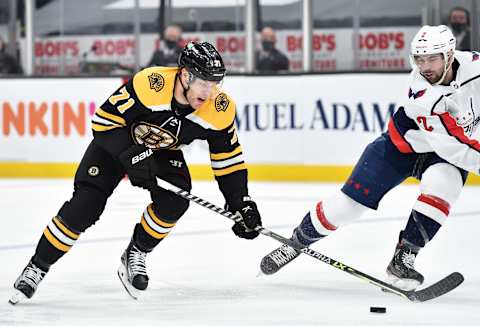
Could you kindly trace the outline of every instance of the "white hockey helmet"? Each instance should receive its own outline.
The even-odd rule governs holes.
[[[425,55],[443,53],[447,53],[452,50],[455,50],[456,44],[456,39],[450,29],[445,25],[433,26],[425,25],[420,29],[414,37],[411,43],[411,49],[410,51],[412,55]]]
[[[441,79],[436,84],[440,84],[443,80],[453,60],[449,60],[448,54],[453,52],[456,47],[456,39],[450,29],[445,25],[433,26],[425,25],[417,32],[412,41],[410,51],[411,59],[413,60],[415,56],[437,54],[442,54],[445,62],[444,73]]]

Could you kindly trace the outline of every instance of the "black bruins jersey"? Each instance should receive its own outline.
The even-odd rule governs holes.
[[[92,118],[92,126],[94,137],[104,138],[105,134],[117,134],[121,131],[124,136],[106,137],[112,143],[103,145],[125,149],[134,144],[141,144],[154,150],[177,150],[197,139],[206,140],[209,145],[211,165],[215,177],[227,201],[247,195],[247,173],[234,122],[236,108],[233,100],[217,86],[214,93],[196,110],[191,109],[186,115],[178,115],[172,108],[173,93],[177,74],[180,68],[176,67],[150,67],[139,72],[129,81],[123,85],[98,108]]]

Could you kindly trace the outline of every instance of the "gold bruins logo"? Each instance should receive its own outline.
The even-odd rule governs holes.
[[[215,99],[215,107],[218,112],[223,111],[225,112],[227,110],[229,103],[229,101],[225,93],[220,93]]]
[[[168,149],[172,147],[177,143],[178,139],[170,132],[158,126],[144,122],[136,124],[132,126],[132,135],[134,140],[136,144],[142,144],[148,148],[153,150],[164,149]]]
[[[165,82],[164,77],[160,74],[156,73],[152,73],[152,74],[148,76],[149,81],[150,85],[150,89],[152,89],[158,92],[164,88]]]

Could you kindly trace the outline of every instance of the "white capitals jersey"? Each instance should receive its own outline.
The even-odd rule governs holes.
[[[477,126],[480,120],[480,53],[474,52],[455,51],[455,60],[453,67],[456,72],[455,78],[449,86],[439,85],[433,86],[422,76],[416,67],[410,74],[410,87],[407,95],[399,108],[389,122],[388,131],[391,139],[400,152],[407,153],[420,153],[433,152],[452,164],[475,174],[480,174],[480,143],[475,139]]]

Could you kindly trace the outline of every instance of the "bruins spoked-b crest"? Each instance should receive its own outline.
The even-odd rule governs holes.
[[[229,101],[225,93],[221,93],[215,97],[215,107],[218,112],[222,111],[226,111],[227,107],[228,109]]]
[[[150,89],[152,89],[158,92],[164,88],[165,82],[164,78],[161,74],[155,73],[153,73],[148,76],[148,77],[150,85]]]
[[[99,175],[100,171],[99,167],[97,166],[90,166],[87,171],[87,172],[90,176],[95,177]]]
[[[132,136],[134,141],[138,144],[142,144],[148,148],[150,148],[153,150],[165,149],[169,149],[173,147],[178,141],[178,140],[175,134],[168,130],[164,129],[164,125],[160,126],[153,124],[145,122],[140,122],[132,125]]]

